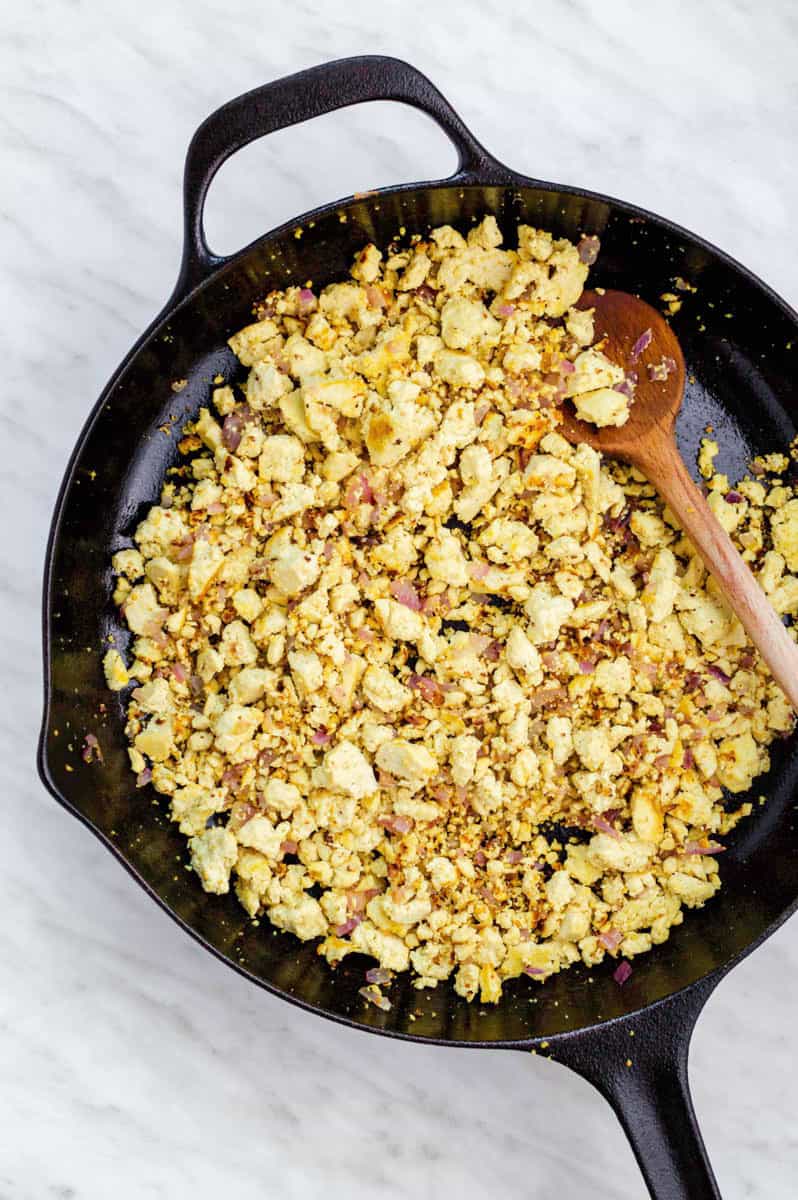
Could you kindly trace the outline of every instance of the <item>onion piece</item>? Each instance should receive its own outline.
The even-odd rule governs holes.
[[[420,612],[422,607],[422,602],[416,589],[409,581],[403,580],[394,580],[390,586],[390,591],[393,598],[399,603],[416,612]]]
[[[150,783],[152,778],[152,771],[150,767],[147,767],[136,775],[136,787],[139,788],[143,787]]]
[[[377,822],[389,831],[400,834],[404,834],[409,832],[414,828],[415,822],[412,817],[397,814],[397,815],[378,816]]]
[[[705,845],[692,841],[688,841],[684,847],[684,854],[690,856],[701,855],[712,856],[717,855],[726,851],[727,847],[715,842],[709,842]]]
[[[325,746],[330,744],[332,740],[332,735],[323,727],[321,727],[313,733],[311,740],[314,745],[321,746]]]
[[[226,415],[223,424],[221,438],[223,444],[227,450],[233,453],[238,449],[243,434],[244,418],[240,411],[234,410]]]
[[[359,914],[349,918],[344,922],[334,927],[333,931],[336,937],[343,938],[349,936],[353,931],[361,922],[363,918]]]
[[[712,664],[707,666],[707,672],[725,685],[728,685],[731,681],[731,677],[729,675],[716,665]]]
[[[633,969],[629,961],[623,960],[613,973],[613,978],[618,985],[622,986],[626,983],[633,973]]]
[[[300,315],[306,315],[314,311],[317,307],[318,302],[316,297],[312,290],[308,288],[300,288],[298,296],[297,310]]]
[[[598,942],[606,949],[611,952],[615,951],[623,940],[623,933],[619,930],[611,928],[602,932],[598,937]]]
[[[367,1001],[383,1011],[389,1011],[392,1006],[390,1000],[381,993],[376,985],[369,985],[359,989],[359,994]]]
[[[635,363],[644,351],[651,343],[653,336],[651,328],[648,328],[642,332],[636,340],[630,352],[630,360]]]
[[[104,763],[104,757],[96,735],[92,733],[87,733],[84,739],[84,746],[81,753],[81,757],[85,763],[90,764],[96,761],[100,763]]]
[[[621,840],[621,834],[610,822],[603,817],[594,815],[592,821],[595,828],[617,840]]]
[[[522,969],[523,973],[531,977],[537,977],[546,975],[546,971],[542,969],[530,966],[524,966]]]
[[[585,265],[592,266],[597,260],[600,249],[600,240],[598,236],[594,235],[587,235],[582,237],[577,245],[577,250],[580,261]]]
[[[394,977],[394,973],[389,969],[379,966],[367,970],[365,976],[367,983],[376,985],[390,983]]]

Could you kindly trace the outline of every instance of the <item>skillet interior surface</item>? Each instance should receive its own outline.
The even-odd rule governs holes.
[[[448,221],[465,231],[473,220],[494,212],[510,245],[516,223],[524,220],[575,239],[583,232],[600,234],[603,249],[590,283],[635,292],[656,306],[679,274],[697,286],[672,322],[684,350],[689,380],[677,436],[686,461],[692,465],[705,426],[711,423],[721,447],[717,468],[736,478],[754,454],[785,449],[794,436],[798,405],[790,391],[798,338],[795,314],[732,261],[675,227],[617,202],[543,187],[439,185],[396,189],[341,203],[302,220],[302,237],[289,225],[237,255],[149,332],[112,382],[71,463],[51,546],[45,638],[50,650],[45,668],[48,693],[39,763],[52,793],[102,837],[158,900],[204,944],[256,981],[289,999],[372,1030],[427,1040],[504,1044],[565,1033],[635,1011],[725,967],[789,913],[798,896],[798,842],[793,805],[798,766],[795,737],[773,745],[771,772],[755,784],[753,796],[767,795],[767,803],[736,830],[722,864],[723,889],[705,909],[688,914],[667,943],[635,961],[633,978],[622,989],[611,979],[612,962],[590,971],[574,967],[541,987],[526,979],[511,982],[497,1007],[469,1005],[444,984],[434,991],[418,991],[403,977],[390,986],[391,1010],[383,1014],[358,996],[368,960],[354,954],[333,972],[310,944],[249,921],[233,896],[208,897],[188,870],[185,840],[168,821],[167,801],[148,788],[136,791],[128,764],[123,733],[125,696],[107,692],[100,663],[110,636],[122,648],[130,641],[111,602],[110,555],[127,544],[149,505],[157,501],[165,469],[176,460],[179,430],[208,398],[214,375],[233,381],[245,375],[226,345],[227,336],[252,319],[252,304],[272,288],[312,281],[316,287],[346,276],[354,252],[370,239],[383,246],[403,227],[411,234]],[[98,735],[105,763],[84,764],[80,753],[86,732]],[[183,378],[188,384],[176,393],[171,384]]]

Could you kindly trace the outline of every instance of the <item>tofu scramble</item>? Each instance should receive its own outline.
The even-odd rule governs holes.
[[[739,798],[769,765],[768,744],[793,729],[792,712],[675,521],[642,475],[556,433],[563,397],[597,423],[621,423],[629,413],[624,371],[593,346],[592,313],[575,308],[598,248],[596,237],[573,244],[521,225],[515,249],[505,249],[495,220],[489,216],[464,236],[445,225],[406,248],[365,246],[345,282],[274,292],[229,344],[249,374],[243,387],[219,386],[181,440],[182,457],[128,547],[114,555],[115,599],[133,636],[131,662],[110,648],[103,660],[109,688],[128,688],[129,756],[140,787],[151,782],[188,839],[193,868],[207,893],[235,892],[249,915],[309,940],[333,966],[354,951],[376,960],[365,996],[389,1008],[378,984],[409,970],[420,988],[448,979],[469,1001],[498,1002],[504,981],[525,974],[538,982],[578,961],[627,960],[666,940],[687,907],[701,906],[719,889],[718,842],[753,807]],[[798,611],[798,497],[781,478],[790,460],[771,454],[734,488],[712,466],[718,446],[706,439],[699,459],[711,505],[781,614]]]

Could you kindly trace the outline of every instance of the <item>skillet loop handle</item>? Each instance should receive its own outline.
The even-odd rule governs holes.
[[[696,1020],[715,983],[706,981],[632,1017],[622,1018],[603,1028],[599,1037],[579,1033],[559,1043],[552,1055],[592,1083],[611,1104],[625,1131],[648,1186],[652,1200],[722,1200],[706,1151],[691,1099],[688,1078],[688,1050]]]
[[[184,173],[184,248],[181,269],[173,300],[179,300],[227,259],[213,254],[205,240],[203,214],[207,191],[218,169],[234,153],[259,137],[341,108],[368,101],[393,100],[416,107],[434,119],[451,141],[458,152],[458,167],[450,183],[499,183],[511,181],[512,173],[490,155],[474,137],[438,89],[421,72],[403,60],[381,56],[358,56],[326,63],[264,85],[230,101],[210,115],[198,128],[188,149]]]

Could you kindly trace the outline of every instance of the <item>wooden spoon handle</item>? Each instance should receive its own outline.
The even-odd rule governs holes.
[[[667,503],[718,584],[728,605],[736,615],[793,707],[798,711],[798,647],[791,637],[750,570],[710,508],[705,498],[690,476],[672,436],[665,435],[646,447],[645,455],[640,456],[640,465]]]

